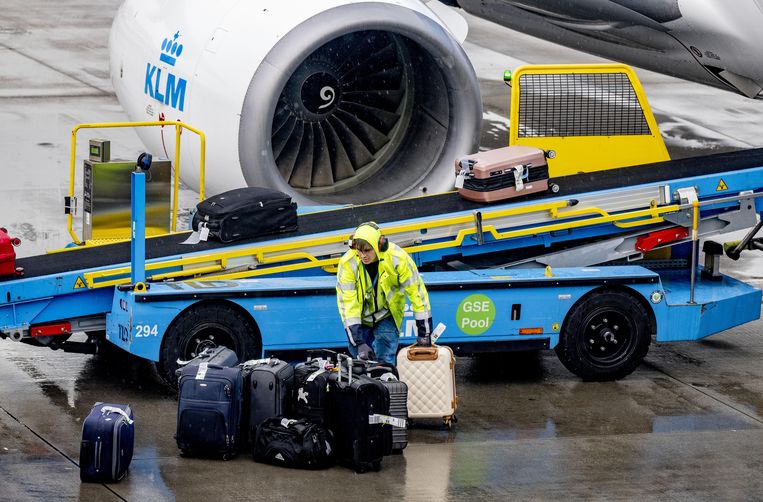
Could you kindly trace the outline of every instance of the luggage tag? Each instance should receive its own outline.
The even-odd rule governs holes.
[[[206,374],[208,370],[208,362],[202,362],[204,363],[200,363],[195,378],[197,380],[204,380]]]
[[[404,419],[387,415],[373,414],[369,416],[369,424],[381,424],[392,425],[397,427],[406,428],[406,420]]]
[[[180,244],[184,244],[193,245],[203,241],[207,241],[209,234],[209,230],[206,223],[202,222],[203,223],[199,223],[199,230],[192,232],[186,240]]]
[[[474,163],[467,159],[462,159],[460,162],[461,169],[458,173],[456,177],[455,184],[455,188],[459,189],[463,188],[466,177],[470,176],[470,172]]]
[[[431,334],[431,339],[432,343],[435,343],[444,332],[446,328],[446,324],[445,326],[441,321],[436,327]]]

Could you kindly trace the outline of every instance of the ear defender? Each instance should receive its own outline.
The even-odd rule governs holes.
[[[389,243],[386,237],[381,234],[378,243],[378,248],[380,252],[384,252],[388,250],[389,246]],[[370,222],[365,222],[360,224],[357,228],[364,226],[368,226],[380,232],[379,226],[373,221],[368,221]],[[354,241],[351,240],[352,244],[351,246],[354,250]]]

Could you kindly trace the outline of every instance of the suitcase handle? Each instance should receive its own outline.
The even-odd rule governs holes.
[[[353,358],[344,354],[337,354],[338,370],[338,379],[341,384],[342,380],[342,359],[347,359],[348,363],[347,368],[348,366],[348,379],[347,381],[348,385],[352,383],[352,378],[353,370],[352,372],[353,364]]]
[[[116,407],[108,406],[104,406],[100,409],[102,414],[113,413],[117,413],[123,416],[128,424],[133,424],[134,421],[130,418],[127,412],[122,409]]]
[[[407,356],[408,360],[413,361],[419,361],[438,360],[438,348],[433,346],[434,347],[426,347],[410,346],[407,351]]]

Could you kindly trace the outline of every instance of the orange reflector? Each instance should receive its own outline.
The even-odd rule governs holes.
[[[536,328],[520,328],[519,330],[519,334],[529,335],[534,334],[543,334],[543,328],[538,327]]]

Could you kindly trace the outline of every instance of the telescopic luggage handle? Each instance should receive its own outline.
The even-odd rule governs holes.
[[[347,361],[347,367],[348,379],[347,381],[348,385],[352,383],[352,379],[353,357],[342,354],[337,354],[338,362],[338,379],[341,384],[342,380],[342,368],[343,366],[342,361],[346,359]]]

